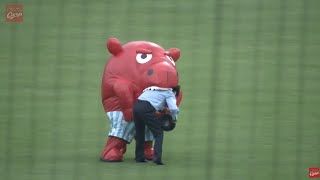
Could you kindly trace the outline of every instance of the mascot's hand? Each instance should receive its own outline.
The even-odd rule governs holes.
[[[125,121],[129,122],[133,120],[133,114],[132,109],[127,109],[123,111],[124,116],[125,120]]]

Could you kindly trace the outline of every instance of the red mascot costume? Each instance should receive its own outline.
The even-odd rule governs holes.
[[[117,38],[108,38],[106,45],[108,50],[111,54],[104,71],[101,90],[104,109],[110,121],[110,127],[107,142],[100,158],[102,161],[115,162],[122,161],[123,155],[126,151],[126,144],[130,143],[134,137],[135,133],[132,110],[134,103],[145,88],[153,86],[168,88],[176,87],[178,84],[178,75],[175,63],[178,59],[180,55],[180,50],[176,48],[171,48],[167,51],[155,43],[143,41],[135,41],[122,45]],[[153,148],[152,146],[153,136],[150,130],[146,127],[145,148],[145,156],[148,160],[153,158]],[[176,102],[179,104],[183,95],[181,92]]]

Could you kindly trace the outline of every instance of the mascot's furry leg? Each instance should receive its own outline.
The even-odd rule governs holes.
[[[121,111],[113,111],[111,112],[107,112],[107,115],[110,121],[110,127],[109,136],[106,143],[105,147],[102,153],[101,154],[100,158],[102,161],[113,162],[118,162],[122,161],[124,153],[126,152],[126,144],[131,143],[134,137],[135,133],[134,121],[126,122]],[[152,140],[155,139],[149,129],[146,129],[145,146],[145,151],[144,149],[146,159],[151,160],[152,160],[153,156]]]

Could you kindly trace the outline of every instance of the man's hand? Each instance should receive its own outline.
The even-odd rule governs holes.
[[[178,119],[178,115],[176,115],[172,117],[174,123],[176,123]]]
[[[165,107],[162,111],[164,112],[162,113],[168,114],[172,113],[171,112],[169,108],[167,107]]]
[[[171,114],[171,112],[169,108],[167,107],[166,107],[162,110],[158,111],[157,110],[155,114],[157,118],[161,118],[163,116],[167,114]]]
[[[156,110],[155,115],[157,118],[161,118],[165,113],[158,111],[157,112]]]

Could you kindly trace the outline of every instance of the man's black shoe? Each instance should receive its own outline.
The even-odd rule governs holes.
[[[164,163],[160,161],[154,161],[155,164],[160,165],[164,165]]]
[[[136,160],[137,163],[146,163],[148,162],[144,159],[140,159],[142,160]]]

